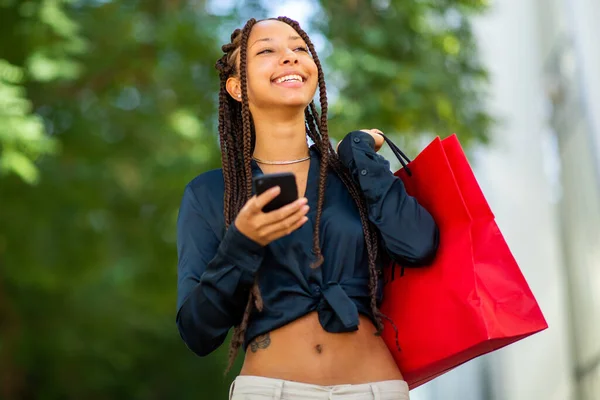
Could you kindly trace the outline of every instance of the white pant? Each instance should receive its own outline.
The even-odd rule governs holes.
[[[252,376],[238,376],[231,386],[229,400],[297,400],[301,399],[312,400],[342,400],[346,399],[359,400],[409,400],[409,389],[406,382],[400,380],[384,381],[364,384],[352,385],[321,386],[269,378]]]

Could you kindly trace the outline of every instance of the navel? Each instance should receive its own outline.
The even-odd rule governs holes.
[[[321,354],[323,350],[322,347],[322,345],[318,344],[315,346],[315,350],[316,350],[318,354]]]

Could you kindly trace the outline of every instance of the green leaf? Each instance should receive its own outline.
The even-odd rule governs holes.
[[[24,181],[30,184],[34,184],[38,182],[39,178],[39,171],[30,159],[20,152],[8,149],[4,149],[0,157],[0,171],[3,175],[9,172],[13,172],[20,176]]]

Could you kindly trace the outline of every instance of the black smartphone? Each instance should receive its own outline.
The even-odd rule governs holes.
[[[298,194],[295,176],[293,173],[287,172],[283,173],[266,174],[254,177],[253,178],[253,187],[254,193],[258,196],[274,186],[279,186],[281,190],[279,195],[266,205],[263,208],[262,212],[270,212],[288,204],[298,199]]]

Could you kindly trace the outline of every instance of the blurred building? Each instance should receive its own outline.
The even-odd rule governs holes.
[[[488,14],[475,24],[484,63],[490,71],[492,81],[491,108],[501,121],[495,132],[491,146],[478,152],[474,160],[477,175],[496,215],[499,225],[542,308],[550,326],[548,330],[467,364],[411,392],[412,400],[454,399],[469,400],[599,400],[600,395],[600,47],[596,42],[600,35],[600,2],[596,0],[496,0]]]

